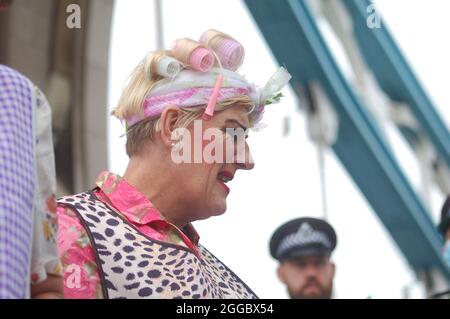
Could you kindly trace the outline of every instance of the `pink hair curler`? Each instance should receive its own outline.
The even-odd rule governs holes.
[[[203,72],[207,72],[213,67],[214,63],[214,57],[210,50],[207,49],[203,47],[197,47],[191,54],[189,57],[188,64],[194,69]]]
[[[229,36],[223,33],[213,29],[209,29],[202,34],[199,40],[200,43],[214,50],[218,57],[222,65],[227,69],[234,71],[236,71],[242,63],[244,58],[245,52],[244,48],[240,43]]]
[[[224,39],[220,44],[216,50],[216,52],[224,67],[233,71],[237,70],[242,63],[244,58],[244,50],[242,46],[236,41],[228,39]]]
[[[183,38],[175,41],[172,47],[171,52],[174,58],[186,65],[197,71],[203,72],[207,72],[213,67],[215,60],[212,50],[202,45],[198,42],[188,38]]]

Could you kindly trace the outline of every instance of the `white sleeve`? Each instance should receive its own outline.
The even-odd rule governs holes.
[[[55,165],[51,123],[51,109],[45,97],[39,89],[35,87],[35,96],[36,100],[34,122],[36,142],[36,180],[35,201],[33,219],[33,234],[30,275],[32,285],[47,279],[47,274],[62,275],[62,268],[58,256],[56,236],[57,232],[56,207],[55,193],[56,189]]]

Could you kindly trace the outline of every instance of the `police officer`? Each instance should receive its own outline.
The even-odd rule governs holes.
[[[337,242],[336,233],[330,224],[323,220],[308,217],[294,219],[288,222],[279,227],[274,233],[270,241],[270,252],[272,256],[280,262],[277,272],[279,278],[286,286],[290,297],[294,299],[328,299],[332,297],[333,284],[333,280],[335,273],[335,265],[330,259],[331,253],[335,249]]]

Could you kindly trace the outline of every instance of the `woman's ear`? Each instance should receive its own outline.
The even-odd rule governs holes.
[[[169,148],[171,147],[173,142],[175,138],[173,134],[176,128],[176,124],[180,118],[181,115],[180,108],[175,106],[170,106],[163,110],[160,118],[161,132],[161,136],[163,144]]]

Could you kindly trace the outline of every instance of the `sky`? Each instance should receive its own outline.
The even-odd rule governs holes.
[[[269,256],[268,243],[275,228],[288,220],[302,216],[322,217],[321,190],[317,149],[308,137],[305,118],[292,91],[289,87],[284,90],[285,97],[281,103],[267,108],[264,120],[268,127],[260,132],[252,132],[248,140],[257,166],[251,171],[238,171],[230,186],[227,211],[224,215],[193,223],[201,236],[201,242],[239,276],[262,298],[287,298],[286,290],[276,277],[277,263]],[[407,290],[411,297],[423,297],[423,286],[418,282],[395,243],[361,193],[331,150],[325,150],[325,186],[327,195],[328,219],[338,233],[338,245],[333,255],[337,268],[333,295],[337,298],[402,298]],[[450,70],[450,45],[444,39],[450,23],[446,16],[450,10],[450,2],[443,0],[377,0],[376,4],[395,38],[448,126],[450,117],[450,96],[446,87]],[[163,31],[165,47],[169,47],[175,39],[185,37],[198,38],[207,28],[215,28],[231,35],[244,44],[246,52],[245,60],[239,71],[251,81],[263,85],[278,67],[276,62],[245,5],[240,0],[163,0]],[[112,33],[109,86],[109,107],[114,108],[129,73],[148,51],[156,50],[154,2],[142,0],[116,0]],[[128,160],[125,151],[124,129],[118,121],[111,117],[108,123],[109,167],[114,173],[123,174]],[[411,152],[393,128],[388,127],[388,134],[402,168],[414,187],[420,192],[420,182],[417,164]],[[443,198],[436,190],[432,190],[432,218],[436,223]],[[327,38],[338,60],[341,53],[332,34]],[[286,123],[290,124],[286,135]]]

